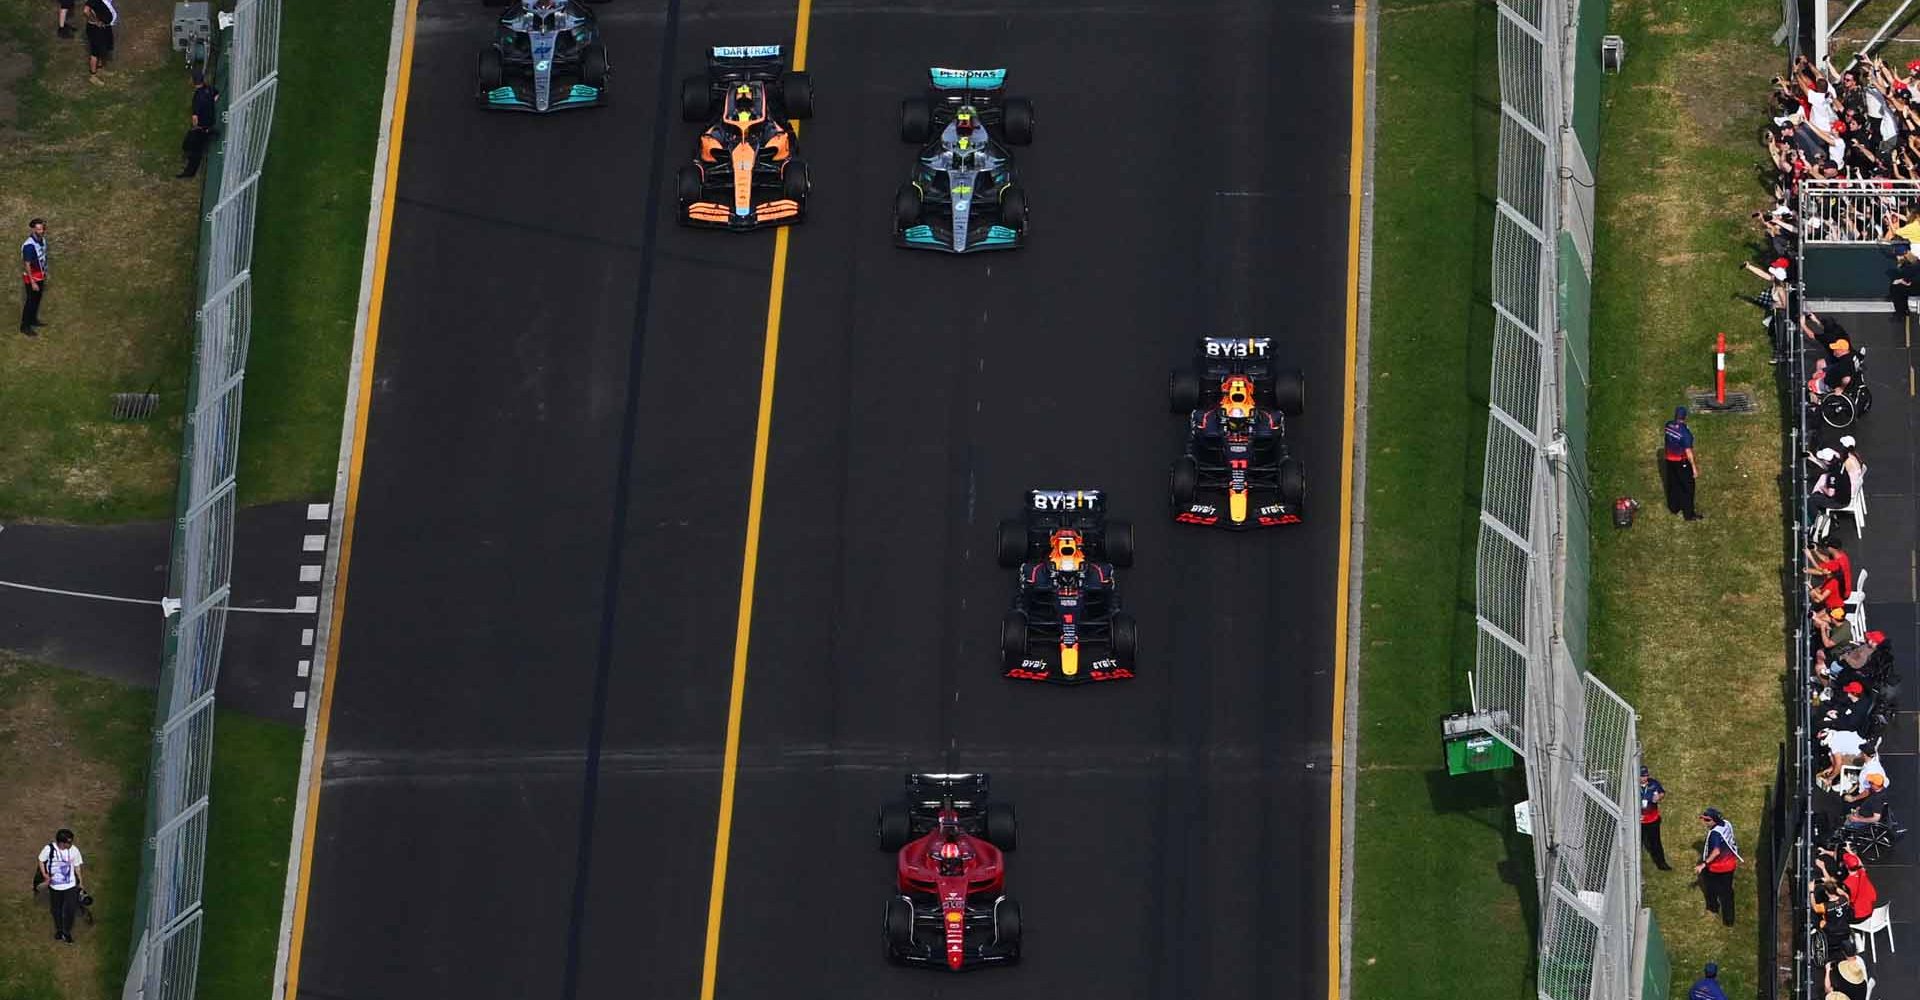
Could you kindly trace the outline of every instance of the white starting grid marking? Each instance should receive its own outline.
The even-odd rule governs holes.
[[[323,566],[317,565],[302,565],[299,570],[299,581],[303,583],[315,583],[321,580]]]
[[[298,581],[303,584],[320,583],[323,572],[323,565],[302,563],[298,569]],[[296,613],[318,613],[319,595],[296,595],[294,609]],[[304,534],[302,545],[302,552],[325,552],[327,534]],[[330,516],[330,504],[307,504],[306,519],[310,522],[327,522]],[[312,659],[303,657],[296,662],[296,677],[302,679],[310,678]],[[301,647],[312,648],[315,638],[315,629],[307,628],[301,632]],[[296,710],[305,708],[306,690],[299,690],[294,693],[293,706]]]
[[[308,534],[303,537],[303,551],[312,552],[324,551],[327,536],[323,534]]]
[[[309,676],[311,663],[310,659],[302,659],[298,661],[296,671],[298,677],[305,678]]]
[[[306,692],[303,690],[294,692],[293,697],[293,708],[297,710],[305,708],[306,700]]]
[[[310,521],[325,521],[329,519],[330,513],[330,503],[308,504],[306,518]]]

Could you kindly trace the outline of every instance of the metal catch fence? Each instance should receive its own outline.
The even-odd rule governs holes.
[[[1805,180],[1801,182],[1798,225],[1802,241],[1812,245],[1871,243],[1887,240],[1897,217],[1909,221],[1920,208],[1920,190],[1911,182],[1880,180]]]
[[[203,876],[208,840],[208,800],[214,736],[214,696],[225,632],[233,545],[242,388],[250,329],[250,268],[258,180],[266,155],[277,84],[280,0],[238,0],[231,14],[222,14],[222,71],[209,74],[222,91],[223,127],[208,152],[198,283],[199,303],[171,558],[164,641],[130,965],[123,990],[125,1000],[188,1000],[194,995],[202,930]]]
[[[1638,991],[1632,976],[1640,902],[1636,716],[1630,706],[1579,666],[1585,639],[1567,632],[1585,627],[1586,550],[1585,373],[1589,370],[1585,336],[1584,315],[1568,318],[1560,296],[1565,189],[1562,137],[1571,120],[1564,42],[1573,13],[1562,0],[1500,0],[1497,26],[1501,101],[1491,287],[1495,320],[1489,419],[1477,559],[1477,656],[1474,674],[1474,709],[1490,718],[1494,733],[1524,758],[1541,909],[1538,996],[1543,1000],[1624,1000]]]

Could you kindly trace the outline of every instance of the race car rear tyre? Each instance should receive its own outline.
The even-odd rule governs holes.
[[[493,48],[487,48],[480,53],[478,59],[478,79],[480,88],[483,92],[492,90],[502,85],[504,78],[504,67],[499,51]]]
[[[1279,494],[1282,502],[1291,506],[1298,506],[1304,502],[1306,491],[1306,484],[1303,464],[1298,461],[1290,458],[1282,460],[1279,467]]]
[[[805,71],[792,71],[783,76],[781,87],[782,100],[790,119],[799,120],[812,118],[814,109],[814,90],[811,74]]]
[[[1129,614],[1122,612],[1114,614],[1112,621],[1112,643],[1115,656],[1130,666],[1137,651],[1137,621]]]
[[[924,98],[910,98],[901,101],[901,113],[900,136],[903,142],[918,144],[926,142],[931,134],[931,104]]]
[[[677,194],[683,210],[688,205],[699,200],[703,192],[703,184],[702,173],[699,167],[690,164],[679,167],[676,174]]]
[[[609,66],[605,48],[597,43],[586,47],[581,54],[580,73],[582,84],[601,90],[605,87]]]
[[[1016,567],[1024,560],[1027,553],[1028,535],[1024,523],[1017,520],[1001,520],[997,530],[997,560],[1002,567]]]
[[[704,74],[684,78],[682,88],[681,114],[684,121],[703,123],[710,119],[713,109],[713,97],[710,82]]]
[[[912,840],[910,815],[905,804],[901,802],[888,802],[883,805],[877,818],[876,833],[880,850],[894,852],[899,850]]]
[[[783,193],[786,197],[796,201],[804,202],[811,190],[810,171],[805,161],[795,158],[790,160],[783,169],[782,178]]]
[[[1303,375],[1299,370],[1287,369],[1276,372],[1273,387],[1274,404],[1279,411],[1287,416],[1298,416],[1304,412],[1306,388]]]
[[[995,903],[994,916],[994,943],[1002,945],[1016,946],[1020,941],[1022,931],[1020,906],[1016,900],[1003,897]]]
[[[1010,98],[1003,103],[1003,133],[1008,143],[1015,145],[1027,145],[1032,143],[1034,135],[1035,116],[1031,102],[1024,98]]]
[[[1172,465],[1170,475],[1170,501],[1177,514],[1184,511],[1192,504],[1198,488],[1198,471],[1197,464],[1191,456],[1181,456]]]
[[[1015,186],[1009,186],[1002,195],[1000,208],[1002,225],[1024,232],[1027,226],[1028,216],[1026,197],[1022,188]]]
[[[888,944],[894,947],[903,947],[912,944],[913,920],[912,904],[906,899],[897,896],[887,899],[883,913],[883,934]]]
[[[1110,520],[1105,529],[1104,547],[1108,559],[1117,566],[1122,568],[1132,566],[1134,559],[1134,527],[1130,521],[1120,520]]]
[[[1003,851],[1014,851],[1017,845],[1017,821],[1014,809],[1009,803],[991,802],[987,806],[985,821],[986,836],[988,841]]]
[[[912,183],[902,184],[896,196],[896,222],[901,230],[919,223],[922,215],[922,202],[917,188]]]
[[[1028,647],[1028,622],[1024,612],[1012,611],[1003,616],[1001,639],[1002,652],[1005,657],[1016,660],[1025,658]]]
[[[1199,406],[1200,384],[1197,374],[1190,369],[1174,370],[1169,376],[1169,400],[1171,412],[1183,415],[1190,415]]]

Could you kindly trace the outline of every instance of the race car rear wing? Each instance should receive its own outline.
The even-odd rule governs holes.
[[[716,81],[726,81],[742,79],[775,79],[785,70],[783,47],[778,45],[753,45],[749,46],[715,46],[710,49],[708,60],[709,75]]]
[[[1096,488],[1076,489],[1032,489],[1027,492],[1027,504],[1032,511],[1044,513],[1099,512],[1106,510],[1103,491]]]
[[[1272,376],[1274,368],[1274,356],[1271,337],[1247,338],[1202,337],[1196,351],[1202,371],[1211,379],[1221,379],[1231,374],[1241,374],[1253,378],[1256,383],[1261,383]]]
[[[910,811],[916,818],[931,818],[950,801],[953,807],[963,815],[984,810],[988,792],[988,775],[976,773],[918,773],[906,775],[905,782]]]
[[[933,67],[928,70],[931,86],[937,91],[952,91],[995,92],[1003,89],[1007,72],[1005,68],[974,70]]]

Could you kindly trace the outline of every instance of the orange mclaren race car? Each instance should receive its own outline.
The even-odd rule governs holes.
[[[682,87],[682,113],[685,121],[706,123],[693,162],[680,168],[677,177],[681,222],[688,225],[744,231],[801,221],[810,189],[809,169],[797,153],[793,121],[811,117],[814,93],[809,73],[785,71],[780,46],[724,46],[711,49],[706,74],[687,78]]]
[[[1304,410],[1304,380],[1298,371],[1274,367],[1270,338],[1207,338],[1200,340],[1193,367],[1174,371],[1170,379],[1170,409],[1189,418],[1187,452],[1175,461],[1170,472],[1170,501],[1175,522],[1240,529],[1299,523],[1306,495],[1303,464],[1288,452],[1285,419],[1298,416]]]
[[[904,800],[885,803],[877,821],[878,847],[896,855],[896,885],[883,910],[883,930],[887,956],[895,962],[961,971],[987,965],[1015,963],[1020,957],[1020,905],[1005,894],[1005,853],[1015,849],[1015,813],[1009,804],[987,801],[987,774],[909,774]]]
[[[1053,490],[1028,490],[1025,518],[1001,521],[998,531],[998,560],[1002,566],[1017,567],[1016,594],[1001,626],[1005,675],[1010,678],[1072,684],[1134,677],[1137,627],[1132,616],[1120,610],[1115,567],[1132,565],[1133,529],[1129,522],[1107,519],[1102,491],[1091,489]]]

